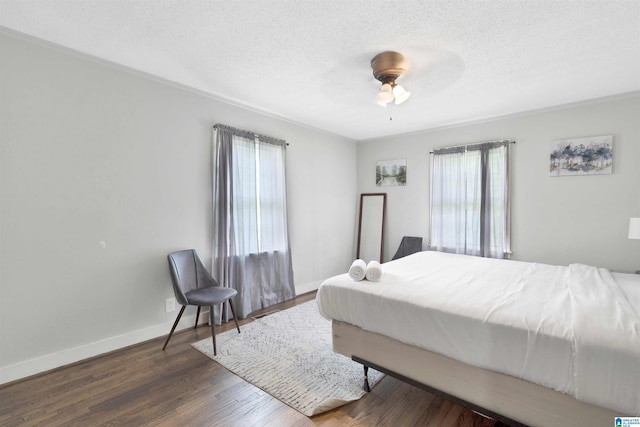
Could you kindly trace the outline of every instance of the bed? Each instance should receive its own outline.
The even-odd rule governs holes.
[[[479,412],[513,425],[550,426],[611,425],[615,416],[640,416],[640,275],[612,273],[605,269],[578,264],[560,266],[483,258],[426,251],[385,263],[383,279],[378,282],[354,281],[346,274],[327,279],[319,288],[316,298],[321,315],[332,321],[334,350],[359,362],[460,402]]]

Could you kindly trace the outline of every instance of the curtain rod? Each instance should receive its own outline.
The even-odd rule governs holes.
[[[514,144],[517,142],[514,140],[510,140],[504,139],[506,140],[494,140],[476,143],[466,144],[462,144],[453,146],[449,146],[436,148],[437,149],[444,149],[453,148],[468,147],[473,146],[490,143],[508,142],[509,143]],[[428,154],[433,154],[435,150],[431,150]]]
[[[245,131],[254,135],[254,137],[261,138],[265,138],[269,139],[280,140],[279,138],[270,137],[268,136],[259,134],[254,132],[249,131]],[[218,129],[218,126],[225,126],[228,128],[233,128],[230,126],[219,124],[217,124],[213,126],[213,130]],[[280,141],[282,141],[287,145],[285,146],[289,146],[289,143],[283,140]]]

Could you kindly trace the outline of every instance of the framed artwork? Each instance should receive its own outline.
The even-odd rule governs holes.
[[[378,161],[376,165],[376,186],[406,186],[406,159],[399,159],[397,160],[392,160]]]
[[[596,175],[612,173],[613,159],[613,135],[606,135],[604,136],[597,136],[580,138],[560,139],[551,142],[550,155],[550,176]]]

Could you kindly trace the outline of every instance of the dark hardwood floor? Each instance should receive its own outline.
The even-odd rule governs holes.
[[[193,342],[210,337],[210,327],[203,326],[175,333],[165,352],[161,350],[165,336],[0,387],[0,426],[95,426],[99,425],[156,426],[355,426],[494,426],[494,421],[482,417],[460,406],[387,376],[364,398],[310,419],[233,374],[190,346]],[[284,309],[313,299],[316,293],[309,293],[265,310]],[[232,321],[217,329],[222,332],[234,328]],[[250,320],[241,321],[241,327]]]

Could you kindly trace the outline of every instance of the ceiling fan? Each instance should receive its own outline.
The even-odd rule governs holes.
[[[382,83],[382,85],[376,97],[376,104],[386,107],[387,104],[393,101],[398,105],[404,102],[410,97],[411,93],[395,82],[399,77],[406,72],[404,60],[404,56],[398,52],[390,51],[385,51],[376,55],[371,61],[371,66],[375,78]]]

